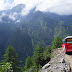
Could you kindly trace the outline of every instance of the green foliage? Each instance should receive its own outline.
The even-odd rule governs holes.
[[[54,58],[55,54],[51,53],[50,58]]]
[[[24,69],[27,70],[31,67],[32,67],[33,63],[33,61],[31,57],[29,56],[28,56],[25,61],[25,64]]]
[[[26,56],[32,56],[33,53],[31,52],[33,52],[32,43],[30,38],[28,34],[23,31],[22,31],[18,29],[11,35],[10,39],[9,37],[8,45],[9,45],[13,46],[16,50],[17,54],[18,52],[19,60],[26,61],[24,60],[28,57]]]
[[[51,47],[49,46],[48,45],[45,49],[44,53],[43,53],[45,61],[49,56],[50,58],[51,51]]]
[[[20,72],[19,60],[18,62],[17,57],[17,53],[16,55],[15,50],[12,46],[8,46],[8,49],[7,47],[6,52],[3,56],[4,60],[1,61],[3,61],[3,65],[7,63],[7,62],[11,62],[12,66],[13,72]]]
[[[59,36],[63,38],[67,36],[68,36],[72,35],[71,32],[72,30],[71,26],[65,23],[63,22],[65,21],[59,21],[55,28],[54,29],[54,34],[55,38],[57,36]]]
[[[60,37],[55,37],[53,42],[52,49],[59,48],[62,46],[62,42],[61,44],[62,40]]]
[[[39,44],[37,44],[33,53],[34,53],[33,56],[33,60],[35,65],[38,66],[42,64],[43,56],[43,47]]]
[[[33,53],[31,52],[33,52],[32,43],[30,38],[28,34],[22,31],[17,29],[16,33],[15,31],[14,33],[11,37],[9,43],[11,45],[14,47],[15,47],[17,54],[18,52],[19,60],[21,60],[25,62],[25,58],[26,60],[27,56],[32,56]]]
[[[1,72],[13,72],[12,65],[10,62],[5,63],[7,64],[1,65]]]
[[[33,72],[34,66],[31,66],[30,68],[24,71],[25,72]]]
[[[3,54],[4,62],[12,62],[16,60],[17,56],[16,52],[15,54],[15,50],[12,46],[8,46],[8,49],[7,47],[6,51],[4,55]]]
[[[23,72],[38,72],[41,68],[41,67],[47,63],[48,63],[49,60],[50,62],[51,49],[51,47],[50,46],[46,46],[45,49],[44,51],[44,49],[39,43],[35,46],[32,59],[29,55],[26,59],[25,62],[25,66],[24,67],[25,71]]]
[[[38,43],[34,49],[33,55],[32,59],[29,55],[25,61],[25,67],[24,65],[25,71],[23,72],[38,72],[40,69],[42,65],[43,55],[43,51],[44,51],[43,47],[39,44]]]
[[[40,70],[42,66],[40,65],[36,66],[35,65],[33,69],[32,72],[39,72],[39,70]]]

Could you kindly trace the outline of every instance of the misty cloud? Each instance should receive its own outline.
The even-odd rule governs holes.
[[[67,15],[72,14],[72,9],[71,11],[72,5],[72,1],[70,0],[49,0],[51,1],[45,0],[47,1],[43,2],[36,7],[36,10],[39,10],[44,12],[48,11],[46,12],[51,12],[56,13],[62,15],[66,14]]]
[[[12,2],[12,4],[8,2],[10,1],[6,0],[6,1],[4,4],[4,0],[0,0],[0,10],[3,10],[7,8],[7,9],[10,8],[11,8],[17,5],[18,4],[25,4],[26,6],[27,7],[23,9],[21,13],[23,15],[25,15],[29,13],[29,9],[30,10],[35,7],[36,7],[36,10],[39,10],[43,12],[51,12],[56,13],[62,15],[67,15],[72,14],[72,9],[71,11],[72,5],[72,0],[14,0],[14,2]]]
[[[43,12],[51,12],[61,15],[68,15],[72,14],[72,9],[71,11],[72,5],[72,0],[26,0],[28,2],[23,3],[27,6],[26,7],[22,12],[23,15],[27,14],[28,12],[29,14],[29,10],[35,7],[36,7],[36,10],[39,10]],[[24,1],[25,1],[25,0],[24,0]]]
[[[19,14],[16,12],[9,14],[9,18],[13,20],[16,20],[16,16]]]
[[[21,20],[17,20],[16,23],[19,23],[20,21]]]
[[[14,11],[13,15],[17,15],[19,13],[15,12]]]
[[[29,13],[29,9],[28,11],[25,7],[21,12],[20,14],[23,16],[23,15],[27,15]]]
[[[0,11],[5,9],[4,0],[0,0]]]
[[[2,17],[6,16],[6,14],[7,13],[3,12],[2,13],[0,16],[0,22],[2,22]]]
[[[15,16],[12,14],[10,14],[9,17],[10,19],[15,20],[16,20]]]

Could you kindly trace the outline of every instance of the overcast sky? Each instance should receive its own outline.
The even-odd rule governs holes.
[[[0,0],[0,10],[5,10],[13,7],[17,5],[17,4],[21,4],[21,3],[26,5],[26,8],[25,7],[24,12],[26,10],[27,13],[30,9],[31,9],[35,7],[36,7],[36,10],[39,10],[45,12],[51,12],[56,13],[62,15],[67,15],[72,14],[72,0]]]

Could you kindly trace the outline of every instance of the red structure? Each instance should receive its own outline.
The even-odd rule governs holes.
[[[72,36],[68,36],[62,40],[62,47],[65,51],[65,53],[70,52],[72,52]]]

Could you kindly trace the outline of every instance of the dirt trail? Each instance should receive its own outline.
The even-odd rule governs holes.
[[[52,52],[54,55],[53,59],[52,57],[50,61],[51,62],[49,62],[43,66],[40,72],[72,72],[71,68],[72,70],[72,55],[69,55],[65,54],[63,49],[62,48],[58,48],[56,49]]]
[[[65,56],[69,63],[71,68],[71,72],[72,70],[72,53],[71,55],[65,54]]]

